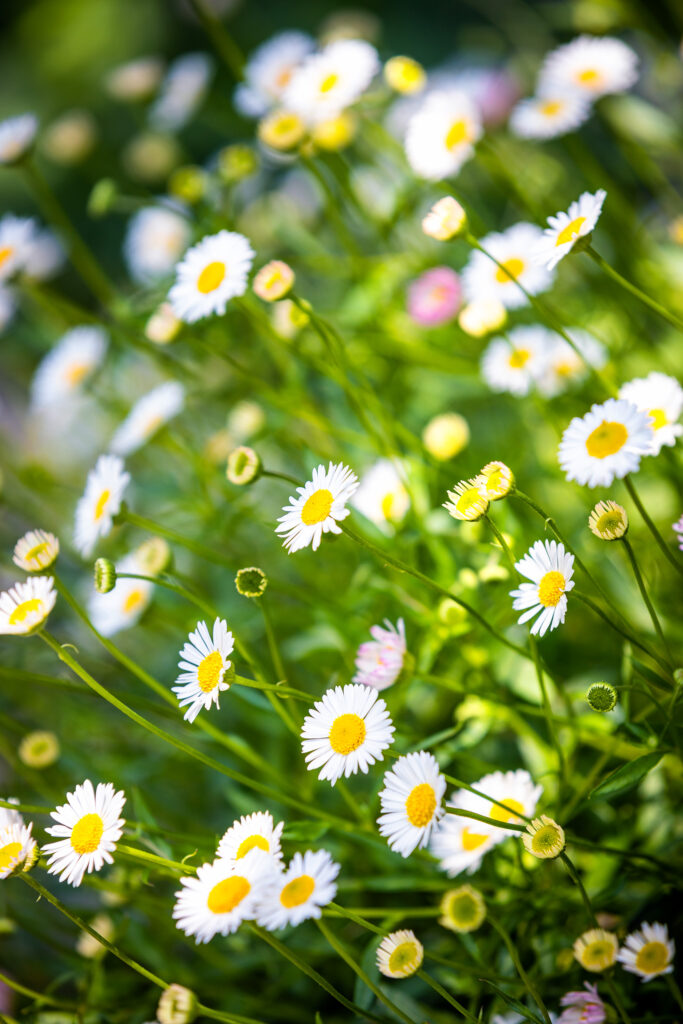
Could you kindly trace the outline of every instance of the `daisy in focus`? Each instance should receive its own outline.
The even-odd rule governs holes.
[[[283,507],[284,515],[279,518],[275,533],[284,537],[283,545],[291,554],[310,545],[315,552],[319,546],[323,534],[330,532],[341,535],[342,531],[338,524],[350,514],[346,504],[359,486],[358,478],[350,469],[341,463],[334,464],[330,461],[327,471],[322,463],[313,472],[312,479],[302,487],[297,487],[298,497],[290,497],[290,504]]]
[[[546,369],[547,353],[553,343],[553,334],[544,327],[537,325],[515,327],[504,337],[496,337],[491,340],[482,357],[481,366],[482,376],[492,391],[502,393],[507,392],[518,397],[526,396],[535,384],[542,379]]]
[[[219,843],[216,858],[236,862],[242,860],[251,850],[258,849],[269,855],[277,865],[282,861],[281,836],[285,822],[279,822],[276,826],[271,814],[267,812],[255,812],[234,821],[224,834]]]
[[[183,409],[185,396],[185,389],[178,381],[168,381],[159,385],[137,401],[115,433],[110,444],[110,450],[117,455],[126,456],[137,450]]]
[[[340,867],[325,850],[309,851],[295,853],[286,870],[278,876],[272,876],[264,887],[259,904],[257,923],[271,931],[281,929],[288,925],[296,926],[304,920],[321,917],[321,908],[334,900],[337,890],[336,880]]]
[[[100,871],[105,863],[113,863],[112,855],[121,836],[125,822],[120,816],[126,799],[123,791],[116,791],[111,783],[99,783],[96,790],[87,778],[84,783],[77,785],[73,793],[67,793],[65,804],[57,807],[50,815],[57,823],[45,830],[58,841],[44,845],[42,853],[49,854],[48,869],[49,874],[59,874],[59,881],[65,881],[74,886],[79,886],[86,872]]]
[[[504,462],[494,461],[485,465],[475,479],[477,480],[480,492],[489,501],[497,501],[507,496],[514,487],[515,481],[513,472]]]
[[[428,180],[436,181],[456,175],[464,163],[472,157],[475,143],[480,139],[483,130],[479,112],[474,104],[464,92],[454,89],[430,92],[409,121],[405,141],[406,158],[415,174]]]
[[[57,559],[60,547],[58,538],[51,533],[41,530],[33,530],[28,532],[16,542],[13,553],[13,562],[19,567],[28,572],[35,572],[43,570],[52,565]]]
[[[546,139],[559,137],[573,131],[586,121],[590,115],[591,110],[590,101],[578,94],[555,92],[544,95],[531,97],[520,101],[512,111],[509,122],[510,131],[518,137],[528,139]]]
[[[183,670],[175,681],[179,684],[171,688],[178,698],[180,707],[188,706],[183,718],[192,723],[202,708],[209,710],[213,704],[219,709],[219,693],[230,688],[230,682],[225,679],[227,673],[230,678],[235,674],[229,656],[234,648],[234,638],[223,619],[217,618],[214,623],[212,636],[205,621],[198,622],[196,629],[191,633],[180,654],[179,668]]]
[[[380,68],[380,62],[375,48],[366,41],[358,39],[341,39],[329,43],[321,52],[307,57],[294,71],[282,97],[282,102],[285,109],[299,115],[306,124],[315,124],[331,119],[356,102],[365,91]]]
[[[377,821],[381,835],[386,837],[390,848],[405,858],[417,848],[421,849],[428,844],[433,829],[444,813],[441,804],[446,788],[446,781],[440,772],[437,761],[431,753],[421,751],[404,755],[397,760],[393,768],[384,774],[384,789],[379,794],[382,812]]]
[[[28,871],[38,857],[37,845],[31,834],[33,824],[25,825],[21,816],[17,814],[18,820],[4,822],[0,821],[0,880],[3,880],[20,871]]]
[[[7,591],[0,593],[0,635],[27,635],[42,626],[54,606],[57,596],[53,584],[53,578],[49,576],[31,576],[24,582],[18,582]]]
[[[604,95],[622,92],[630,88],[638,79],[638,57],[630,47],[617,38],[582,35],[567,44],[556,48],[546,57],[539,76],[539,92],[555,91],[561,94],[578,94],[592,101]]]
[[[607,1018],[607,1008],[598,993],[597,986],[586,982],[583,991],[572,991],[564,994],[559,1005],[565,1007],[556,1024],[602,1024]]]
[[[514,565],[517,571],[532,582],[522,584],[509,594],[514,598],[513,609],[524,611],[517,621],[522,624],[536,617],[530,631],[532,636],[541,636],[564,622],[567,608],[567,593],[574,588],[573,575],[574,556],[565,551],[564,545],[554,540],[546,541],[537,540],[521,560]]]
[[[169,206],[153,206],[141,210],[134,215],[128,225],[124,243],[124,253],[129,270],[133,279],[142,284],[153,282],[170,274],[183,253],[189,244],[191,237],[191,228],[188,219]]]
[[[487,299],[497,299],[508,309],[520,308],[528,303],[527,297],[518,285],[522,286],[528,294],[535,295],[549,289],[554,275],[546,268],[534,262],[534,254],[542,237],[542,230],[533,224],[521,222],[500,233],[491,233],[482,238],[480,243],[485,252],[478,250],[473,251],[462,275],[466,299],[471,302]]]
[[[639,929],[629,934],[616,957],[626,971],[638,975],[643,983],[659,976],[672,973],[675,953],[675,945],[673,940],[669,938],[667,926],[659,923],[650,924],[645,921]]]
[[[401,930],[392,933],[383,938],[377,950],[376,961],[378,970],[387,977],[398,979],[408,977],[415,973],[421,967],[424,957],[424,948],[411,930]]]
[[[260,850],[252,850],[238,862],[220,858],[211,863],[205,863],[198,868],[196,876],[181,877],[180,882],[182,888],[175,893],[176,899],[172,915],[177,927],[188,936],[194,936],[196,944],[209,942],[216,934],[226,935],[234,933],[244,920],[254,920],[264,886],[274,872],[273,861]]]
[[[683,433],[683,426],[678,421],[683,410],[683,389],[676,379],[665,374],[654,371],[644,378],[637,378],[623,385],[619,391],[619,398],[631,403],[639,409],[648,413],[654,434],[649,454],[657,455],[663,446],[674,447],[677,438]]]
[[[463,521],[476,521],[486,514],[489,506],[489,500],[484,494],[478,478],[474,478],[467,480],[459,481],[452,490],[447,491],[448,501],[442,504],[453,518]]]
[[[36,222],[29,218],[22,218],[16,217],[12,214],[5,214],[0,220],[0,282],[7,280],[18,272],[24,270],[35,238]]]
[[[145,575],[145,566],[141,564],[135,552],[131,552],[116,564],[117,578],[113,589],[105,593],[96,592],[92,594],[88,606],[89,616],[93,625],[104,636],[109,637],[120,631],[131,627],[137,623],[150,603],[155,585],[150,580],[122,578],[120,574],[127,573]]]
[[[223,230],[216,234],[207,236],[187,251],[176,269],[176,281],[169,293],[169,299],[175,313],[183,322],[192,323],[213,314],[224,315],[229,299],[243,295],[247,288],[247,279],[253,260],[254,252],[248,240],[239,233]]]
[[[312,51],[315,45],[313,39],[305,33],[290,30],[279,33],[255,49],[249,59],[244,70],[244,82],[237,86],[234,97],[235,105],[239,113],[248,117],[261,117],[282,101],[283,95],[292,78],[295,70]]]
[[[383,758],[383,752],[392,744],[394,728],[384,700],[378,697],[375,689],[357,684],[348,684],[327,691],[305,718],[301,731],[302,749],[309,770],[321,769],[318,775],[319,780],[328,779],[333,786],[342,775],[347,778],[359,770],[366,774],[370,765]]]
[[[384,620],[384,626],[373,625],[370,630],[373,640],[359,645],[355,661],[357,671],[352,682],[382,690],[394,684],[403,670],[407,651],[404,620],[400,618],[395,626],[388,620]]]
[[[35,115],[29,113],[9,118],[0,123],[0,165],[12,164],[19,160],[26,154],[33,144],[38,128],[38,121]]]
[[[49,409],[63,413],[65,404],[75,395],[79,393],[83,385],[103,362],[108,347],[108,334],[99,327],[85,326],[74,327],[62,336],[43,359],[35,372],[31,386],[32,407],[41,410]]]
[[[604,189],[600,189],[595,193],[584,192],[578,199],[571,203],[567,212],[560,211],[555,215],[548,218],[548,226],[544,231],[536,249],[535,257],[538,263],[543,264],[549,270],[553,270],[563,257],[569,253],[580,239],[591,235],[600,216],[607,194]]]
[[[596,973],[607,969],[613,966],[617,959],[618,943],[616,935],[601,928],[593,928],[582,934],[573,944],[574,957],[586,970]]]
[[[380,459],[363,474],[358,488],[352,499],[351,504],[376,525],[386,532],[390,532],[392,527],[403,520],[410,506],[410,498],[403,482],[399,468],[392,459]]]
[[[612,398],[601,404],[594,404],[585,416],[573,418],[563,434],[558,451],[559,462],[568,479],[590,487],[609,486],[612,482],[638,470],[641,457],[651,453],[655,437],[651,418],[646,411],[640,410],[631,402]]]
[[[449,322],[456,316],[462,300],[462,290],[458,275],[450,268],[445,266],[432,268],[422,274],[410,284],[408,292],[408,313],[415,322],[423,326],[430,327],[438,326]]]
[[[119,513],[124,492],[131,478],[125,470],[123,461],[117,455],[102,455],[88,476],[84,493],[77,505],[75,516],[74,545],[84,558],[90,556],[98,539],[109,534],[113,524],[113,517]]]

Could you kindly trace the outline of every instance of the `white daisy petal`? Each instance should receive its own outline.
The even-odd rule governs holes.
[[[341,866],[334,861],[326,850],[308,851],[304,853],[295,853],[287,869],[278,876],[272,876],[264,886],[259,904],[257,920],[258,924],[271,931],[283,928],[288,925],[296,926],[306,919],[321,917],[321,908],[333,901],[337,890],[335,881]]]
[[[621,399],[609,399],[601,404],[594,404],[589,412],[582,417],[575,417],[564,431],[558,451],[559,462],[568,479],[590,487],[609,486],[612,482],[638,470],[641,457],[651,453],[655,444],[655,435],[652,419],[647,412],[640,410],[631,402]]]
[[[384,774],[384,789],[379,793],[382,813],[377,821],[381,835],[387,837],[390,848],[406,857],[416,848],[422,848],[428,843],[432,830],[443,814],[441,803],[446,789],[446,782],[433,755],[423,750],[400,757],[392,769]]]
[[[212,314],[224,315],[229,300],[245,293],[247,286],[247,279],[253,260],[254,252],[248,240],[239,233],[223,230],[214,235],[207,236],[187,251],[176,269],[176,281],[169,293],[169,300],[176,316],[187,323],[193,323]]]
[[[67,803],[50,813],[57,824],[46,829],[48,834],[58,837],[58,841],[43,846],[43,853],[49,854],[48,871],[74,886],[79,886],[85,873],[100,870],[104,862],[113,863],[112,855],[121,836],[125,822],[120,816],[126,798],[122,791],[115,792],[112,783],[98,784],[96,791],[88,779],[72,793],[67,794]]]
[[[218,709],[220,692],[229,689],[230,683],[225,678],[232,665],[229,656],[234,648],[233,634],[227,630],[227,622],[217,617],[214,623],[212,637],[205,622],[199,622],[195,631],[191,633],[180,654],[179,667],[186,670],[179,675],[176,680],[177,685],[172,688],[178,697],[180,707],[187,707],[184,716],[185,720],[193,722],[202,708],[209,710],[214,704]]]

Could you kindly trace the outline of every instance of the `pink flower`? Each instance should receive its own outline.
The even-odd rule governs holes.
[[[357,674],[352,678],[354,683],[360,683],[381,690],[391,686],[399,676],[403,667],[406,650],[405,628],[403,619],[398,619],[396,628],[389,620],[385,620],[384,627],[375,624],[370,630],[373,640],[360,645],[356,657]]]
[[[437,267],[427,271],[410,284],[408,295],[408,313],[421,326],[434,326],[446,323],[455,317],[462,301],[462,290],[458,275],[449,267]]]
[[[683,514],[680,519],[672,526],[673,530],[678,534],[678,541],[679,547],[683,552]]]
[[[606,1007],[597,991],[597,984],[584,983],[586,991],[575,991],[565,994],[561,1000],[561,1005],[567,1007],[558,1019],[557,1024],[602,1024],[606,1019]]]

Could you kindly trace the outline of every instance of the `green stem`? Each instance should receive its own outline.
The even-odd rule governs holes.
[[[673,662],[670,651],[657,615],[649,596],[632,547],[625,535],[622,539],[622,543],[626,551],[631,564],[632,570],[642,597],[657,635],[669,662],[671,668],[673,668]]]
[[[302,485],[300,480],[288,474],[278,471],[262,469],[260,475],[263,477],[268,477],[282,480],[298,487]]]
[[[254,600],[263,614],[267,643],[278,681],[286,681],[286,672],[280,654],[267,605],[263,598]],[[300,740],[300,730],[288,709],[279,702],[272,690],[267,690],[266,695],[273,708],[290,732]]]
[[[683,321],[669,311],[659,303],[625,278],[612,267],[591,245],[585,249],[586,254],[607,274],[623,288],[636,297],[669,323],[680,330],[683,330]]]
[[[624,483],[629,494],[644,521],[651,532],[656,542],[669,562],[673,565],[679,573],[683,575],[683,565],[678,558],[673,555],[664,539],[659,532],[644,506],[629,475],[626,475],[623,479]]]
[[[33,1000],[39,1004],[46,1004],[73,1011],[78,1009],[77,1004],[67,1002],[35,991],[27,987],[22,985],[0,971],[0,982],[6,985],[18,993]]]
[[[542,698],[549,735],[557,753],[558,767],[558,776],[561,787],[566,775],[566,767],[564,756],[555,725],[544,674],[541,664],[536,637],[529,634],[529,646],[532,653],[536,674]]]
[[[679,987],[672,974],[665,975],[666,981],[673,997],[681,1010],[683,1011],[683,996]]]
[[[170,528],[163,526],[152,520],[132,512],[127,508],[122,508],[117,517],[118,522],[126,522],[147,531],[165,538],[184,547],[188,550],[214,564],[220,564],[234,573],[234,565],[225,558],[217,548],[210,548]]]
[[[451,814],[480,821],[496,828],[501,828],[506,829],[520,833],[524,831],[524,826],[516,825],[506,822],[497,820],[484,815],[462,809],[454,808],[447,805],[445,808],[447,814]]]
[[[488,513],[483,516],[494,534],[508,561],[513,573],[517,572],[513,555],[504,537],[503,533],[499,529]]]
[[[314,159],[300,153],[299,158],[302,164],[317,183],[322,191],[325,199],[325,208],[327,216],[334,226],[339,241],[354,263],[360,259],[362,255],[361,251],[355,239],[349,230],[339,211],[339,201],[325,175],[317,165]]]
[[[196,15],[219,57],[223,60],[228,70],[238,82],[243,78],[244,58],[239,48],[224,26],[204,0],[189,0]]]
[[[670,675],[670,666],[661,658],[640,641],[630,632],[622,628],[619,624],[615,622],[591,599],[576,590],[572,591],[574,598],[580,600],[589,607],[607,623],[614,631],[644,652],[655,661]]]
[[[515,946],[507,932],[499,922],[488,913],[487,919],[502,938],[519,976],[534,1001],[540,1010],[546,1024],[552,1024],[546,1007],[541,997],[522,965]]]

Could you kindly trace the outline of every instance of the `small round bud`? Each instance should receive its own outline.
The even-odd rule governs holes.
[[[406,95],[415,94],[423,89],[427,78],[425,71],[421,64],[409,57],[403,56],[396,56],[389,59],[384,66],[384,78],[390,88],[399,93]]]
[[[466,521],[475,521],[483,517],[488,510],[489,501],[481,492],[478,479],[460,480],[451,491],[446,492],[449,500],[442,504],[453,518]]]
[[[109,559],[103,558],[98,558],[95,563],[94,570],[94,583],[96,591],[101,594],[105,594],[114,589],[117,580],[115,564]]]
[[[223,148],[218,155],[217,170],[220,180],[225,184],[232,185],[253,174],[258,168],[258,158],[254,150],[249,146],[242,144],[235,144]]]
[[[58,538],[51,533],[39,529],[29,531],[16,542],[13,553],[13,562],[27,572],[40,572],[51,566],[58,557],[60,547]]]
[[[246,446],[241,446],[234,449],[228,457],[226,471],[227,480],[236,485],[246,485],[255,482],[261,474],[262,464],[259,456],[253,449]]]
[[[306,133],[305,125],[298,115],[285,111],[274,111],[263,118],[259,123],[257,131],[258,137],[263,144],[272,149],[285,152],[295,149],[302,141]]]
[[[167,302],[163,302],[149,318],[145,327],[145,336],[151,342],[162,345],[170,343],[177,335],[182,325],[182,321],[174,315],[172,306]]]
[[[253,289],[255,294],[264,301],[271,302],[283,299],[292,289],[295,278],[294,272],[288,264],[279,260],[273,260],[268,263],[257,272],[253,282]]]
[[[172,551],[166,540],[159,537],[151,537],[145,541],[136,549],[135,556],[144,575],[157,576],[168,568],[172,560]]]
[[[440,906],[442,916],[439,920],[439,924],[452,931],[459,933],[467,933],[475,930],[480,927],[486,916],[486,906],[482,894],[471,885],[464,885],[456,889],[447,890],[443,895]]]
[[[458,323],[461,329],[469,335],[478,338],[483,337],[492,332],[501,329],[507,321],[507,312],[503,304],[496,299],[480,299],[470,303],[461,310],[458,317]]]
[[[238,592],[245,597],[252,598],[260,597],[266,590],[268,583],[268,579],[265,573],[259,567],[248,567],[239,570],[236,575],[235,580],[235,585]]]
[[[152,184],[164,181],[181,160],[181,152],[179,144],[172,136],[151,132],[143,132],[133,137],[124,148],[121,155],[122,162],[128,174],[137,181]]]
[[[628,517],[624,507],[609,499],[597,503],[589,515],[588,524],[592,533],[601,540],[610,541],[621,539],[626,535],[628,528]]]
[[[454,457],[462,451],[469,443],[470,433],[466,420],[460,415],[456,413],[447,413],[433,418],[424,429],[422,437],[423,443],[428,452],[436,459],[440,461],[446,461]]]
[[[39,730],[26,734],[21,741],[18,748],[19,759],[26,765],[34,769],[42,769],[50,766],[58,760],[60,753],[60,745],[57,737],[53,732]]]
[[[561,826],[547,815],[542,815],[532,821],[521,836],[525,849],[532,855],[540,859],[547,859],[556,858],[563,850],[565,846],[565,833]]]
[[[93,187],[88,198],[87,205],[87,210],[90,217],[95,218],[100,218],[105,216],[111,211],[118,196],[118,186],[115,180],[110,178],[102,178]]]
[[[618,699],[617,691],[614,687],[605,682],[599,682],[592,685],[588,690],[586,694],[586,699],[590,707],[597,712],[608,712],[613,710],[616,706]]]
[[[514,486],[515,481],[513,472],[507,465],[499,461],[494,461],[485,465],[476,478],[480,481],[480,491],[490,501],[495,501],[506,497]]]
[[[187,204],[194,205],[205,197],[208,189],[208,178],[202,168],[192,165],[187,165],[175,169],[169,178],[168,185],[169,194]]]
[[[455,601],[449,598],[444,598],[437,607],[437,615],[440,622],[452,629],[459,627],[467,620],[467,613],[465,609]]]
[[[96,122],[87,110],[73,110],[67,112],[47,127],[41,141],[41,148],[46,155],[56,163],[64,165],[75,165],[85,159],[91,151],[96,141]]]
[[[435,203],[422,222],[423,232],[428,236],[440,241],[447,241],[461,234],[467,228],[467,215],[463,207],[452,196],[446,196]]]
[[[164,990],[159,1001],[157,1009],[157,1017],[160,1024],[191,1024],[197,1015],[198,1009],[198,999],[192,991],[178,984],[173,984]]]
[[[356,133],[357,121],[349,112],[345,111],[335,117],[319,123],[312,128],[311,137],[314,145],[323,150],[332,152],[341,150],[350,144]]]

